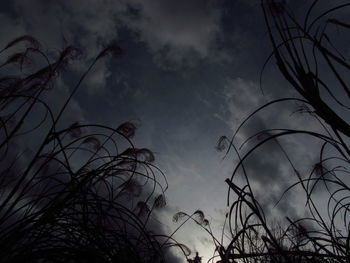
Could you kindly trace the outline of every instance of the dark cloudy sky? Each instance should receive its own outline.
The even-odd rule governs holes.
[[[60,105],[79,74],[86,69],[86,61],[94,57],[109,42],[117,42],[124,51],[122,56],[101,60],[79,90],[65,118],[67,124],[75,121],[104,123],[116,127],[124,121],[136,122],[138,130],[134,145],[149,148],[155,152],[158,165],[165,173],[169,182],[167,212],[163,216],[171,219],[172,214],[180,210],[190,213],[201,208],[218,229],[224,218],[227,190],[224,180],[230,176],[235,162],[235,154],[230,154],[223,160],[224,154],[216,151],[215,147],[220,135],[230,136],[247,114],[263,103],[282,96],[295,96],[293,91],[278,74],[273,61],[266,67],[263,77],[263,96],[259,84],[259,75],[271,49],[258,0],[225,0],[221,1],[207,0],[90,0],[4,0],[0,12],[0,46],[4,46],[9,40],[23,34],[30,34],[37,38],[49,52],[54,52],[69,44],[77,45],[85,51],[82,61],[72,65],[72,75],[59,79],[59,86],[50,100],[55,105]],[[282,188],[289,184],[291,171],[277,145],[272,143],[265,148],[268,154],[252,156],[248,170],[254,180],[255,188],[262,190],[261,199],[273,203],[278,200]],[[291,114],[298,106],[292,103],[287,103],[280,107],[265,111],[248,124],[238,137],[240,141],[261,129],[283,127],[313,127],[317,124],[297,114]],[[315,162],[316,154],[311,151],[302,151],[307,143],[301,138],[284,141],[287,148],[299,153],[293,156],[293,161],[301,163],[301,170],[309,171]],[[208,243],[204,236],[187,234],[177,236],[207,258],[212,252],[207,250]],[[279,209],[294,214],[299,213],[297,197],[291,195],[289,203],[281,203],[281,208],[277,207],[271,213],[280,213]],[[296,1],[293,7],[296,12],[302,12],[309,1]],[[172,229],[170,220],[163,222]]]

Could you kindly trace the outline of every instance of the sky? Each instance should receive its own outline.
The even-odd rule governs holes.
[[[247,115],[259,106],[273,99],[288,96],[297,96],[280,75],[273,60],[264,69],[261,87],[259,80],[264,63],[270,54],[271,48],[259,1],[255,0],[177,0],[155,0],[151,1],[133,0],[76,0],[72,1],[32,0],[5,0],[0,11],[0,47],[5,46],[11,39],[24,34],[30,34],[39,40],[44,48],[53,54],[69,44],[77,46],[83,50],[83,58],[71,66],[70,73],[59,79],[59,84],[49,101],[54,105],[60,105],[80,74],[86,69],[87,63],[112,41],[116,43],[124,50],[121,56],[107,58],[99,61],[75,95],[62,124],[70,124],[76,121],[101,123],[115,127],[126,121],[134,122],[138,127],[134,142],[136,146],[150,148],[155,154],[157,164],[167,177],[169,188],[166,193],[168,206],[161,216],[165,229],[174,229],[172,215],[179,211],[191,213],[198,209],[203,210],[218,235],[227,209],[226,205],[227,187],[224,181],[230,177],[237,160],[233,153],[217,152],[216,145],[221,135],[230,137]],[[273,208],[281,193],[294,179],[290,176],[291,170],[277,144],[270,143],[263,149],[270,154],[254,154],[249,161],[248,170],[251,175],[262,202],[270,205],[268,211],[272,214],[288,213],[295,216],[301,213],[298,196],[289,196],[288,201],[281,201],[280,205]],[[236,139],[240,142],[261,129],[287,127],[308,127],[313,130],[318,124],[312,119],[294,112],[299,108],[295,103],[286,103],[281,107],[268,109],[248,123]],[[300,138],[290,138],[283,141],[286,148],[295,153],[293,160],[306,172],[311,170],[316,161],[317,154],[304,148],[317,143]],[[177,238],[208,260],[213,249],[206,235],[193,224],[178,233]],[[296,13],[303,11],[310,1],[298,1],[292,5]]]

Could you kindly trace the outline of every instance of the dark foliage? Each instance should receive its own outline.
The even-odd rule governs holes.
[[[164,249],[173,246],[184,247],[164,235],[153,233],[147,226],[152,213],[156,209],[164,207],[166,203],[164,193],[168,185],[163,174],[154,164],[154,155],[149,149],[135,148],[130,139],[134,136],[136,128],[133,123],[127,122],[115,128],[94,124],[82,124],[78,122],[66,125],[62,119],[73,96],[95,64],[109,53],[118,55],[123,51],[116,45],[111,45],[101,52],[91,63],[71,91],[68,98],[63,98],[63,107],[54,110],[46,100],[47,94],[56,88],[56,80],[72,61],[79,58],[81,52],[77,48],[70,46],[61,51],[54,60],[42,51],[38,42],[32,36],[22,36],[10,42],[1,52],[2,56],[13,53],[1,64],[0,89],[0,255],[1,262],[164,262]]]
[[[349,34],[350,23],[341,18],[340,12],[350,8],[350,3],[339,4],[314,0],[301,20],[296,17],[284,1],[276,1],[262,0],[262,7],[273,51],[269,59],[275,58],[278,69],[290,85],[298,92],[301,97],[277,99],[262,106],[247,117],[230,140],[223,136],[219,142],[218,149],[223,150],[227,147],[235,152],[239,160],[231,178],[226,180],[229,187],[229,195],[230,209],[227,219],[230,243],[217,249],[222,262],[350,262],[350,234],[349,200],[350,196],[349,171],[350,152],[349,148],[350,126],[348,116],[350,92],[348,75],[350,68],[346,55],[340,52],[343,44],[332,34],[335,27],[344,34]],[[301,218],[286,218],[286,222],[278,226],[267,219],[266,213],[254,194],[250,177],[244,165],[251,155],[271,141],[277,142],[281,137],[299,135],[319,140],[321,146],[318,150],[318,159],[309,175],[301,175],[285,151],[283,152],[292,168],[297,182],[284,192],[293,191],[298,187],[305,193],[305,203],[309,216]],[[292,101],[302,103],[301,112],[310,115],[318,121],[319,125],[318,131],[298,129],[283,129],[261,131],[247,139],[254,144],[243,155],[236,144],[235,137],[245,123],[253,119],[256,113],[268,107]],[[322,206],[315,199],[315,190],[318,185],[323,185],[324,193],[327,198]],[[243,185],[237,183],[240,176],[245,181]],[[324,4],[328,4],[329,8],[324,11]]]

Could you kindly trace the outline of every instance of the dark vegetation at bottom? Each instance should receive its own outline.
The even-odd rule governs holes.
[[[344,49],[343,36],[349,35],[350,24],[345,13],[350,11],[350,4],[315,0],[310,3],[303,16],[297,15],[285,1],[269,0],[262,0],[261,4],[264,15],[268,33],[273,49],[266,63],[275,60],[278,69],[286,81],[300,96],[277,99],[259,107],[243,121],[231,139],[223,136],[219,139],[218,150],[233,151],[239,161],[233,172],[232,177],[226,180],[229,188],[228,199],[230,209],[225,222],[229,231],[224,232],[229,241],[227,245],[217,244],[217,258],[222,262],[336,262],[350,262],[350,184],[349,172],[350,150],[349,146],[350,128],[348,116],[350,93],[348,76],[350,68],[347,57],[348,49]],[[295,182],[283,193],[282,199],[292,192],[304,196],[305,217],[291,219],[287,213],[285,221],[278,224],[269,218],[253,189],[252,179],[245,165],[252,155],[269,143],[276,143],[294,174]],[[297,112],[311,116],[319,126],[314,129],[308,130],[298,127],[294,129],[268,129],[259,131],[251,136],[241,145],[237,145],[236,136],[249,121],[253,121],[256,114],[263,114],[266,109],[273,107],[282,107],[287,103],[294,103],[299,105]],[[291,136],[307,138],[318,143],[311,150],[318,160],[309,174],[303,175],[293,161],[293,149],[284,148],[283,139]],[[316,189],[322,189],[322,203]],[[251,145],[244,151],[240,151],[247,145]],[[263,155],[270,154],[262,150]]]
[[[110,54],[119,55],[122,51],[117,45],[111,45],[98,54],[85,71],[59,109],[53,109],[44,98],[56,88],[56,79],[72,61],[79,58],[80,50],[70,46],[61,51],[55,59],[48,56],[32,36],[23,36],[12,41],[1,51],[1,55],[12,54],[1,64],[0,90],[0,260],[5,263],[18,262],[164,262],[167,249],[172,246],[181,249],[186,258],[190,252],[186,246],[175,241],[172,234],[154,233],[150,227],[154,211],[165,206],[166,178],[155,165],[153,153],[149,149],[135,147],[131,140],[137,130],[133,123],[127,122],[116,128],[100,125],[74,122],[64,127],[64,114],[75,93],[96,63]],[[262,0],[262,7],[273,50],[268,60],[275,59],[278,69],[290,85],[299,93],[299,97],[277,99],[261,106],[245,119],[231,139],[224,137],[219,139],[218,150],[233,151],[239,160],[231,178],[227,179],[229,211],[225,219],[224,232],[220,240],[215,237],[202,211],[198,210],[191,215],[181,212],[174,215],[174,222],[182,221],[178,228],[190,220],[194,220],[211,236],[216,247],[212,260],[223,262],[350,262],[349,185],[349,170],[350,150],[348,146],[350,131],[350,125],[342,113],[349,110],[350,89],[347,84],[347,76],[350,66],[346,59],[336,47],[338,41],[330,37],[335,26],[346,34],[350,27],[349,23],[335,17],[350,4],[332,5],[329,9],[320,11],[319,6],[322,1],[313,1],[301,20],[295,17],[284,1]],[[250,156],[269,142],[277,142],[291,167],[297,181],[284,192],[294,191],[298,186],[304,193],[308,216],[303,218],[288,218],[280,225],[271,223],[253,191],[252,182],[245,165]],[[300,106],[299,112],[311,115],[319,124],[319,130],[287,129],[270,129],[259,131],[247,139],[252,146],[242,154],[236,142],[236,136],[248,121],[252,121],[257,114],[272,106],[296,101]],[[283,137],[298,135],[314,138],[320,142],[318,153],[319,159],[310,174],[302,176],[279,140]],[[315,198],[315,188],[323,184],[327,198],[326,214]],[[333,77],[325,79],[324,70]],[[223,235],[230,241],[224,244]]]
[[[47,99],[52,92],[60,93],[56,80],[73,61],[79,59],[81,53],[79,49],[69,46],[57,54],[56,58],[49,57],[43,50],[35,38],[25,35],[10,42],[0,53],[4,61],[0,68],[0,218],[0,261],[4,263],[31,262],[164,262],[167,249],[174,246],[182,250],[185,256],[189,254],[188,248],[162,233],[154,233],[150,227],[154,211],[165,206],[166,202],[164,193],[167,188],[167,181],[163,174],[154,164],[154,155],[149,149],[135,147],[130,139],[135,135],[136,126],[129,121],[115,128],[97,124],[90,124],[75,122],[67,125],[64,117],[74,95],[83,82],[86,76],[99,60],[111,55],[117,56],[123,51],[116,45],[109,46],[98,54],[78,80],[76,85],[70,88],[69,96],[60,98],[61,106],[57,109]]]

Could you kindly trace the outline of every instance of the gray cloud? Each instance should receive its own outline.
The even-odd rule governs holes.
[[[45,1],[36,0],[34,1],[14,1],[14,6],[17,16],[16,21],[30,33],[44,42],[46,47],[55,48],[62,47],[66,42],[78,44],[87,51],[88,56],[93,56],[108,43],[114,40],[118,40],[118,32],[124,28],[134,31],[137,40],[144,42],[159,63],[177,64],[190,63],[197,58],[208,58],[215,50],[214,45],[215,41],[221,33],[221,11],[213,0],[167,1],[158,0],[145,3],[139,0],[106,1],[102,4],[97,1]]]
[[[146,4],[144,1],[132,0],[131,2],[138,7],[139,13],[138,19],[125,17],[124,22],[140,34],[140,39],[147,43],[151,51],[158,54],[162,54],[165,58],[178,63],[190,56],[195,55],[201,58],[207,57],[210,55],[213,42],[217,37],[220,32],[220,26],[221,10],[215,7],[215,1],[207,0],[202,0],[162,1],[153,1]]]

